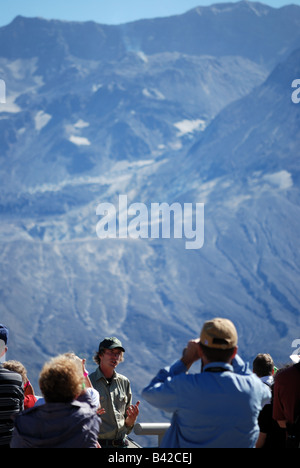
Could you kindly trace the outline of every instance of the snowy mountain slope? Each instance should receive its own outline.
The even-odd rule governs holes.
[[[207,245],[211,241],[215,247],[215,252],[221,255],[240,282],[240,286],[236,292],[245,293],[249,300],[242,301],[251,312],[249,316],[259,314],[262,321],[268,320],[274,342],[265,340],[279,360],[284,348],[278,345],[281,339],[288,354],[295,333],[299,326],[299,296],[297,291],[299,279],[299,250],[297,246],[299,231],[299,135],[300,107],[291,101],[292,85],[295,76],[299,76],[300,50],[298,49],[284,62],[278,65],[263,84],[248,95],[225,108],[210,125],[182,162],[179,170],[190,182],[191,191],[195,197],[206,201]],[[274,341],[273,326],[278,337]],[[210,262],[215,255],[210,253]],[[215,265],[221,265],[219,258]]]
[[[178,123],[186,121],[203,121],[205,125],[220,109],[233,100],[248,93],[253,87],[262,82],[266,75],[265,70],[243,58],[226,57],[219,59],[211,57],[190,57],[176,53],[150,56],[145,63],[137,54],[126,54],[120,62],[107,62],[103,63],[85,62],[83,71],[76,71],[74,64],[57,75],[50,85],[45,85],[46,75],[32,75],[36,68],[36,61],[20,59],[12,63],[2,58],[3,75],[11,86],[11,90],[18,89],[18,97],[9,96],[7,105],[3,105],[0,113],[1,169],[7,182],[3,190],[9,192],[15,188],[18,194],[43,183],[59,183],[80,174],[97,175],[121,160],[153,159],[164,153],[181,147],[185,132],[179,138]],[[24,163],[28,169],[24,175]],[[20,68],[23,73],[19,79]]]
[[[300,49],[296,49],[287,60],[279,64],[270,75],[264,84],[254,90],[241,101],[236,102],[224,109],[212,123],[198,143],[190,150],[189,159],[194,170],[196,160],[199,173],[205,174],[206,179],[230,173],[234,173],[238,178],[255,171],[260,171],[264,174],[277,171],[285,170],[292,173],[293,177],[299,180],[299,162],[297,157],[299,140],[299,107],[292,102],[292,84],[296,77],[300,75]],[[217,157],[210,158],[210,150]]]

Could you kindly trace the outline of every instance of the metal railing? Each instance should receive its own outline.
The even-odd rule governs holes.
[[[158,436],[158,447],[159,445],[160,447],[163,436],[170,426],[170,423],[136,423],[134,427],[134,433],[137,435],[146,436],[144,435]]]

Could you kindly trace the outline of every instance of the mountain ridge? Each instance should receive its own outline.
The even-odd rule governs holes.
[[[60,54],[64,49],[80,58],[84,56],[93,59],[107,59],[113,57],[118,58],[127,51],[143,51],[146,55],[168,51],[175,51],[196,55],[208,54],[217,56],[224,55],[242,55],[252,60],[264,61],[270,69],[280,57],[286,57],[291,51],[288,42],[299,40],[300,12],[300,7],[291,5],[281,9],[276,9],[259,3],[242,1],[237,3],[217,4],[207,7],[198,7],[180,15],[150,20],[141,20],[120,25],[105,25],[91,21],[82,23],[40,19],[34,18],[17,17],[7,26],[0,28],[0,56],[14,57],[20,47],[27,53],[47,54],[49,58],[54,54]],[[55,47],[47,51],[43,49],[43,41],[37,41],[33,35],[27,35],[24,30],[34,23],[43,33],[44,37],[51,36],[54,28],[58,34],[54,41]],[[10,30],[15,31],[15,40],[7,47]],[[254,29],[256,33],[249,48],[249,39]],[[260,57],[252,53],[259,48],[261,52]],[[21,40],[18,47],[18,32]],[[1,47],[1,43],[6,43],[6,47]],[[271,30],[268,23],[273,24]],[[78,35],[82,41],[77,40]],[[249,14],[253,14],[253,19]]]

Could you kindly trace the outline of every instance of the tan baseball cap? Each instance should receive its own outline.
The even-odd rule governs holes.
[[[237,346],[238,340],[238,336],[237,331],[234,325],[230,320],[222,318],[215,318],[211,320],[204,323],[200,336],[200,343],[210,348],[221,349],[225,350],[233,348]]]

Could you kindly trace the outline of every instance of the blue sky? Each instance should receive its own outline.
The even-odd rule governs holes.
[[[48,19],[57,19],[73,21],[84,21],[93,20],[99,23],[110,24],[119,24],[140,19],[174,15],[183,13],[198,6],[210,5],[214,3],[221,3],[222,0],[132,0],[25,0],[0,0],[0,26],[8,24],[18,15],[29,17],[34,17],[38,16]],[[292,3],[300,5],[300,0],[266,0],[261,2],[277,8]]]

